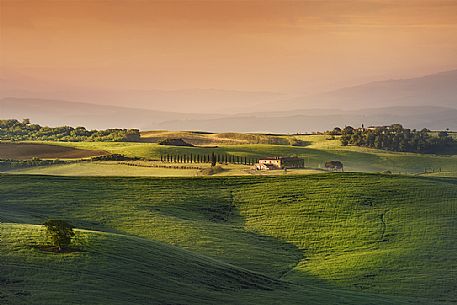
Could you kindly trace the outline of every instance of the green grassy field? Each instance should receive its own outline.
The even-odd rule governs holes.
[[[340,145],[339,140],[327,140],[328,136],[322,135],[311,135],[309,136],[294,136],[305,142],[307,146],[276,145],[266,144],[242,144],[234,145],[220,144],[217,148],[164,146],[153,143],[123,143],[101,142],[82,142],[68,143],[60,142],[54,144],[85,149],[101,150],[133,157],[141,157],[151,159],[160,159],[160,155],[173,154],[210,154],[214,152],[220,154],[228,154],[258,158],[269,156],[299,156],[305,158],[305,166],[309,168],[323,168],[326,161],[333,160],[339,160],[343,162],[347,171],[368,172],[375,172],[390,171],[394,173],[411,174],[422,174],[425,170],[439,172],[457,173],[457,155],[435,155],[391,152],[360,147],[344,147]]]
[[[6,304],[127,304],[454,304],[457,300],[457,249],[455,243],[457,236],[457,180],[450,178],[418,177],[354,173],[300,176],[253,177],[171,178],[60,177],[16,175],[0,175],[0,262],[0,300]],[[77,241],[80,251],[66,254],[45,253],[33,246],[44,241],[43,228],[37,225],[49,217],[66,218],[79,228]]]

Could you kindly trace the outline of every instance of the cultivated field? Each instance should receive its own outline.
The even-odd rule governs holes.
[[[416,177],[355,173],[329,174],[303,176],[264,177],[158,178],[59,177],[0,175],[0,234],[1,238],[0,257],[0,299],[3,304],[317,304],[454,304],[457,300],[457,249],[455,243],[457,232],[457,180],[450,178]],[[65,218],[79,228],[77,239],[78,251],[64,254],[46,253],[34,247],[46,237],[40,224],[48,218]]]
[[[100,150],[92,150],[82,149],[58,145],[47,144],[31,143],[22,143],[0,142],[0,159],[9,159],[22,160],[35,158],[48,159],[74,159],[85,158],[95,156],[105,155],[107,152]]]

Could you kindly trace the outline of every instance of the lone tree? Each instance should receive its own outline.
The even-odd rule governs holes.
[[[62,220],[54,220],[52,219],[45,222],[44,225],[47,230],[47,234],[50,236],[53,246],[58,248],[59,253],[60,252],[71,244],[71,240],[75,235],[73,229],[74,227],[70,224]]]

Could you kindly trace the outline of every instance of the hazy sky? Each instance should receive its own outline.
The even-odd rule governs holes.
[[[45,80],[110,88],[158,89],[209,88],[237,90],[258,90],[288,92],[310,92],[381,79],[408,77],[457,68],[457,0],[401,0],[267,1],[152,1],[118,0],[109,1],[83,0],[40,1],[0,0],[1,51],[0,64],[7,71]]]

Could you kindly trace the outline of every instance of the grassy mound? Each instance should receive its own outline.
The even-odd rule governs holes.
[[[0,228],[2,243],[0,254],[2,265],[0,296],[3,304],[125,304],[131,302],[138,304],[213,304],[218,300],[228,301],[230,292],[247,290],[270,291],[274,289],[283,289],[287,284],[258,274],[157,242],[114,234],[89,231],[77,231],[78,244],[82,251],[63,254],[59,254],[40,251],[34,245],[43,241],[45,234],[42,226],[1,224]]]
[[[411,300],[399,298],[394,299],[377,295],[363,294],[359,295],[348,291],[324,289],[316,286],[302,287],[272,278],[164,244],[134,237],[115,234],[82,230],[77,230],[77,238],[80,251],[60,254],[41,251],[34,246],[45,238],[42,226],[31,225],[1,224],[2,247],[0,249],[0,257],[2,261],[0,279],[0,299],[4,305],[65,304],[194,304],[286,304],[393,304]]]
[[[231,290],[232,300],[227,300],[222,292],[212,288],[199,299],[192,299],[184,293],[185,301],[171,298],[167,304],[315,304],[379,304],[384,301],[399,304],[450,304],[457,301],[455,269],[457,269],[456,229],[457,183],[455,179],[407,177],[403,176],[366,174],[323,174],[310,176],[195,178],[84,178],[21,176],[0,175],[0,222],[17,223],[42,223],[47,217],[65,218],[80,228],[108,232],[109,239],[123,235],[123,241],[115,242],[118,255],[129,257],[137,246],[131,245],[125,247],[120,244],[136,241],[147,244],[144,248],[158,247],[158,241],[188,250],[183,252],[193,255],[209,257],[238,270],[248,271],[272,282],[263,288]],[[14,257],[28,250],[9,236],[13,239],[5,256],[12,252]],[[11,275],[24,268],[31,259],[26,258],[10,268]],[[192,279],[197,287],[204,285],[196,279]],[[286,286],[275,286],[273,279]],[[48,287],[55,287],[59,284],[50,282]],[[135,264],[149,261],[146,257]],[[13,275],[5,281],[15,281]],[[119,279],[127,276],[119,272]],[[104,258],[106,264],[112,258]],[[171,297],[176,291],[168,291]],[[80,256],[90,255],[83,251]],[[76,272],[73,268],[69,276]]]

